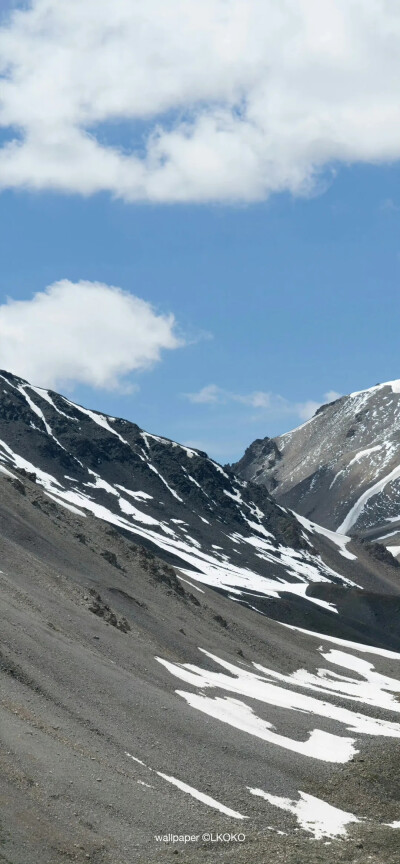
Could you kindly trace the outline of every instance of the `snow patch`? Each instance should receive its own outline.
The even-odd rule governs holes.
[[[141,760],[128,752],[124,752],[126,756],[157,775],[178,788],[182,791],[190,795],[194,798],[210,807],[219,811],[230,817],[238,819],[242,819],[249,818],[225,806],[215,799],[199,791],[193,787],[170,775],[167,775],[148,766]]]
[[[290,799],[270,794],[260,789],[247,787],[251,794],[263,798],[274,806],[292,813],[296,816],[298,824],[308,833],[312,833],[315,839],[341,837],[345,837],[347,833],[347,826],[352,823],[358,823],[362,821],[352,814],[337,808],[318,798],[303,792],[299,791],[300,798],[297,802]]]
[[[350,560],[357,560],[357,556],[351,553],[346,549],[346,545],[350,542],[352,538],[343,534],[327,529],[322,526],[312,522],[294,511],[292,511],[299,522],[311,533],[317,533],[324,536],[337,546],[339,547],[339,551],[342,556]]]
[[[62,397],[64,401],[80,412],[87,416],[96,424],[107,431],[111,434],[119,439],[123,443],[129,446],[128,442],[117,432],[109,425],[107,418],[103,415],[99,413],[92,411],[72,402],[65,397]]]
[[[390,650],[367,645],[360,643],[335,637],[301,628],[281,622],[276,622],[287,628],[318,639],[320,641],[327,641],[342,646],[347,647],[362,653],[370,653],[393,660],[400,660],[400,653],[397,653]]]
[[[370,487],[363,493],[350,510],[346,517],[338,528],[337,531],[342,534],[346,534],[357,521],[363,511],[365,506],[372,497],[383,491],[387,484],[399,478],[400,478],[400,466],[397,466],[387,475],[378,481]]]
[[[216,800],[172,776],[156,771],[157,775],[174,785],[182,791],[190,795],[197,800],[218,811],[232,818],[239,819],[249,818],[227,807]]]
[[[81,510],[74,506],[68,503],[58,496],[55,495],[48,492],[45,492],[44,494],[58,504],[71,512],[75,514],[86,518],[87,514]]]

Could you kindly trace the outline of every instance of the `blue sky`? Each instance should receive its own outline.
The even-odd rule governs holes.
[[[189,191],[185,200],[128,200],[114,190],[76,188],[77,181],[57,192],[54,180],[2,182],[0,197],[0,302],[32,299],[33,295],[62,280],[117,286],[151,304],[156,315],[175,315],[174,333],[184,345],[160,352],[160,360],[125,374],[123,385],[97,386],[78,377],[64,385],[77,401],[111,414],[127,417],[150,431],[198,446],[222,462],[235,460],[254,438],[279,434],[299,424],[331,391],[342,394],[400,376],[398,354],[400,239],[400,169],[395,158],[377,160],[363,158],[329,161],[307,193],[289,188],[254,196],[264,200],[226,200],[226,193],[217,190],[214,200],[198,202],[195,191]],[[102,133],[114,147],[129,149],[133,132],[124,125],[104,127]],[[38,386],[48,382],[37,378],[35,363],[30,376]],[[25,331],[26,341],[35,339],[34,324]],[[0,358],[4,365],[10,355],[2,349],[0,329]],[[41,335],[40,352],[46,357],[46,341]],[[10,127],[3,121],[5,138],[10,137]],[[85,308],[89,333],[92,318]],[[127,380],[135,386],[127,393]],[[82,355],[88,345],[82,339]]]
[[[102,281],[132,291],[165,312],[173,311],[189,344],[167,355],[153,370],[134,376],[141,390],[124,395],[75,386],[74,398],[95,408],[127,417],[149,430],[182,441],[196,441],[218,459],[234,459],[254,438],[278,434],[301,422],[295,411],[282,417],[241,404],[193,404],[181,394],[197,392],[211,383],[237,395],[260,391],[280,394],[292,403],[323,400],[323,394],[332,390],[344,393],[398,377],[398,344],[400,247],[399,238],[400,217],[393,196],[400,185],[398,168],[360,168],[342,170],[323,195],[307,200],[278,196],[266,204],[239,207],[209,206],[133,206],[111,200],[106,194],[86,199],[54,194],[4,193],[0,199],[1,303],[9,296],[23,300],[59,279]]]

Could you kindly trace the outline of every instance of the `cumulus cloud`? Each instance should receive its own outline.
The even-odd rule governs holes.
[[[257,410],[275,418],[293,415],[305,421],[311,418],[322,404],[333,401],[342,395],[333,390],[326,392],[322,401],[309,400],[302,402],[291,401],[280,395],[269,392],[255,391],[245,394],[233,393],[214,384],[205,386],[197,392],[182,394],[186,399],[195,404],[202,404],[225,405],[229,403],[238,403]]]
[[[50,285],[42,292],[36,293],[31,300],[18,301],[11,299],[0,307],[0,366],[41,386],[53,387],[81,383],[104,389],[127,389],[126,377],[131,371],[148,369],[160,359],[162,350],[178,348],[182,343],[176,334],[174,316],[158,314],[149,303],[119,288],[96,282],[81,281],[77,283],[63,280]]]
[[[277,191],[308,194],[326,167],[342,163],[397,160],[400,155],[400,6],[388,0],[242,0],[126,0],[31,0],[29,7],[14,10],[0,29],[1,84],[0,125],[9,130],[9,140],[0,151],[0,187],[61,190],[89,195],[103,189],[129,201],[249,201],[262,199]]]

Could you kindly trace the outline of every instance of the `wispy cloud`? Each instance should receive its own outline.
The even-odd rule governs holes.
[[[392,213],[400,211],[400,205],[395,202],[392,198],[385,198],[380,204],[379,209],[383,212],[388,212],[388,213],[392,212]]]
[[[271,407],[273,402],[282,398],[278,396],[273,396],[269,393],[261,391],[256,391],[246,394],[240,394],[234,393],[222,388],[215,384],[210,384],[205,386],[196,392],[182,394],[186,399],[195,404],[225,404],[229,402],[237,402],[255,408],[259,408],[266,409]]]
[[[320,401],[310,400],[295,402],[287,399],[281,395],[263,391],[255,391],[245,394],[235,393],[220,387],[214,383],[205,386],[196,392],[181,394],[193,404],[214,405],[220,406],[235,403],[254,409],[258,412],[275,418],[293,415],[304,421],[310,419],[321,405],[339,398],[341,394],[334,390],[327,391]]]
[[[90,195],[103,189],[128,201],[255,201],[284,190],[300,196],[316,189],[323,170],[337,163],[374,163],[400,159],[400,51],[400,6],[383,0],[337,0],[333,2],[257,0],[121,0],[32,0],[10,14],[0,30],[1,88],[0,123],[10,140],[0,149],[0,187],[46,189]],[[107,128],[113,124],[113,146],[107,144]]]
[[[181,394],[191,402],[195,404],[210,404],[221,403],[223,391],[216,385],[212,384],[205,386],[197,392]]]

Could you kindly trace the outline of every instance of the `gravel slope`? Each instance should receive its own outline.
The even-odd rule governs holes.
[[[301,667],[314,675],[323,662],[319,646],[327,653],[337,647],[322,636],[317,639],[270,619],[278,601],[263,599],[264,616],[197,582],[182,582],[168,565],[94,517],[81,518],[49,500],[33,481],[23,477],[24,494],[13,479],[0,476],[1,692],[0,861],[16,864],[61,864],[68,861],[122,864],[177,861],[252,864],[334,861],[391,864],[398,861],[398,831],[380,824],[400,819],[399,782],[400,739],[355,733],[329,716],[285,708],[216,687],[211,697],[244,701],[257,717],[296,746],[307,740],[312,728],[337,737],[339,750],[344,738],[353,738],[358,754],[342,765],[306,756],[243,731],[194,708],[176,690],[199,694],[198,688],[181,680],[154,658],[158,657],[180,670],[185,663],[218,675],[223,670],[218,662],[200,652],[200,648],[252,675],[255,661],[271,671],[267,681],[277,683],[272,674],[288,677]],[[301,790],[368,821],[348,827],[347,839],[316,839],[299,826],[295,816],[250,793],[247,786],[296,801]],[[321,631],[334,616],[313,606],[290,596],[280,600],[281,615],[308,629]],[[367,717],[394,723],[397,715],[382,708],[351,703],[336,693],[322,696],[332,706],[361,712]],[[370,661],[381,674],[399,679],[399,659],[350,651],[351,656]],[[188,794],[156,772],[179,780],[247,819],[228,816]],[[398,595],[392,570],[383,566],[378,596],[384,604],[385,578],[393,607]],[[347,637],[367,642],[368,624],[347,617]],[[188,844],[156,842],[155,834],[199,834],[199,840]],[[201,840],[202,833],[240,832],[246,835],[244,842]],[[399,650],[399,637],[379,626],[379,645]],[[286,682],[285,692],[315,696],[315,692]]]

